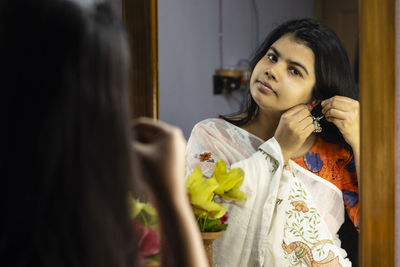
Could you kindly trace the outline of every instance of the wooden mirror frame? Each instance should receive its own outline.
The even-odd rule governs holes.
[[[122,0],[122,16],[128,35],[131,54],[132,69],[131,70],[131,97],[130,101],[132,118],[143,116],[155,118],[159,118],[158,73],[158,15],[157,0]]]
[[[360,74],[361,140],[361,191],[360,195],[361,205],[359,250],[360,254],[360,266],[395,266],[395,207],[396,173],[396,68],[396,21],[397,5],[395,0],[359,0],[360,17],[359,21],[360,35]]]
[[[360,59],[360,96],[361,128],[361,174],[360,196],[361,206],[359,247],[360,267],[395,266],[395,228],[396,148],[396,75],[396,14],[397,8],[395,0],[359,0]],[[139,0],[131,1],[123,0],[123,17],[131,42],[131,47],[133,67],[132,72],[132,117],[145,116],[158,118],[158,73],[157,0]]]

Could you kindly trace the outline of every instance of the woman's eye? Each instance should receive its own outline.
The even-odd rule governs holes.
[[[294,75],[298,76],[302,76],[300,71],[299,71],[295,68],[289,68],[289,71]]]
[[[271,62],[277,62],[277,57],[273,54],[268,54],[267,57]]]

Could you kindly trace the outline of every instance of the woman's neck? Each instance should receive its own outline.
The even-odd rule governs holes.
[[[249,122],[241,127],[242,128],[247,131],[265,141],[273,137],[278,126],[281,116],[284,112],[259,112],[254,119]],[[305,154],[311,149],[315,142],[317,137],[315,133],[312,133],[305,141],[299,150],[295,154],[292,158],[297,158],[302,156]]]
[[[242,126],[242,128],[254,135],[265,141],[273,137],[274,135],[280,120],[280,118],[283,112],[264,112],[260,111],[251,121],[246,124]]]

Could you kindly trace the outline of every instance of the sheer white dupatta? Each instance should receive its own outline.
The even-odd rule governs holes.
[[[187,154],[187,175],[198,165],[206,175],[210,175],[217,160],[222,159],[232,168],[241,167],[245,173],[245,178],[241,189],[247,194],[248,200],[243,204],[227,204],[229,218],[228,223],[228,228],[214,244],[214,266],[351,266],[350,262],[345,259],[345,253],[340,247],[340,242],[335,236],[344,219],[344,207],[340,191],[333,185],[290,161],[288,165],[284,167],[280,147],[274,137],[264,142],[241,129],[223,120],[212,119],[199,122],[194,128],[188,143]],[[204,153],[208,153],[206,158]]]

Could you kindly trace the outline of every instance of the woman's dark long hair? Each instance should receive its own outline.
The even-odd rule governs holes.
[[[1,126],[0,135],[0,199],[1,203],[0,266],[47,266],[52,267],[89,266],[132,266],[134,257],[132,230],[127,203],[127,195],[131,185],[132,176],[129,140],[129,117],[126,74],[129,67],[129,56],[125,34],[119,22],[114,20],[109,9],[105,5],[84,9],[71,2],[59,0],[4,0],[0,5],[0,80],[1,84],[0,109]]]
[[[347,54],[339,39],[335,33],[327,27],[319,22],[309,18],[287,21],[276,28],[269,34],[257,50],[250,62],[251,73],[260,59],[265,56],[272,44],[286,34],[292,34],[295,40],[303,43],[313,51],[315,58],[315,69],[316,83],[312,91],[313,98],[321,101],[332,97],[336,95],[349,97],[353,99],[358,99],[358,91],[356,87]],[[249,89],[245,109],[237,114],[245,114],[245,117],[238,119],[232,119],[231,116],[220,116],[235,125],[240,126],[245,124],[252,120],[258,111],[258,107],[251,94]],[[335,125],[325,120],[325,118],[320,121],[323,130],[321,134],[324,139],[330,141],[335,142],[343,139],[342,135]],[[321,109],[323,108],[319,105],[311,111],[314,116],[322,116]]]

